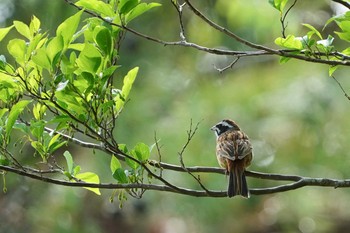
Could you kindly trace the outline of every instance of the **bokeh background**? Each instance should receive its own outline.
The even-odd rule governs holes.
[[[237,121],[253,142],[255,158],[250,170],[275,173],[342,179],[350,178],[350,102],[344,95],[335,81],[328,77],[328,66],[293,60],[281,65],[277,57],[254,57],[242,58],[233,68],[221,74],[214,69],[228,65],[235,58],[208,54],[189,48],[162,45],[128,34],[120,52],[120,68],[115,78],[120,81],[130,68],[140,66],[140,72],[125,110],[118,120],[116,136],[119,142],[134,146],[138,141],[153,145],[155,131],[160,140],[163,161],[179,164],[178,153],[186,141],[186,136],[191,120],[195,123],[200,122],[199,129],[184,155],[185,165],[217,166],[215,155],[215,136],[208,129],[223,118],[231,118]],[[59,233],[98,232],[194,233],[277,232],[347,232],[350,227],[350,189],[307,187],[293,191],[271,195],[253,196],[248,200],[240,198],[196,198],[161,192],[147,191],[140,201],[131,197],[121,205],[117,198],[111,203],[112,190],[104,190],[101,197],[83,189],[63,187],[32,180],[13,174],[6,174],[7,192],[0,192],[0,232],[37,233],[55,232]],[[232,1],[222,0],[203,0],[194,2],[208,17],[253,42],[270,46],[281,31],[278,12],[269,5],[267,0]],[[0,0],[0,26],[9,26],[13,20],[20,20],[28,23],[33,14],[41,19],[43,30],[53,33],[58,24],[76,11],[62,0]],[[154,9],[133,22],[130,26],[144,33],[169,41],[179,40],[179,26],[176,12],[169,1],[161,1],[163,7]],[[329,18],[343,9],[327,1],[299,1],[288,17],[287,34],[302,35],[306,32],[300,23],[309,23],[320,29]],[[187,39],[205,46],[225,48],[236,50],[247,48],[207,26],[197,17],[186,9],[184,16]],[[99,173],[102,182],[112,182],[109,166],[110,156],[72,147],[71,152],[83,170]],[[201,180],[209,189],[225,190],[227,179],[221,175],[201,174]],[[165,173],[167,177],[176,184],[191,188],[199,188],[195,181],[187,175]],[[346,91],[350,86],[347,68],[340,68],[335,74]],[[251,188],[275,186],[283,183],[247,178]],[[323,32],[324,37],[338,29],[332,23]],[[0,54],[6,53],[6,40],[0,43]],[[23,153],[17,156],[30,159],[32,154]],[[9,39],[19,35],[11,34]],[[155,151],[152,158],[157,158]]]

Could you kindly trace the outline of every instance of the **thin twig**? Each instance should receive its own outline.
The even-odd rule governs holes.
[[[226,67],[220,68],[215,67],[216,70],[220,73],[222,73],[229,69],[233,69],[232,68],[238,61],[240,57],[236,57],[236,59],[235,59],[228,65]]]
[[[283,16],[281,16],[280,20],[282,28],[282,34],[283,38],[286,38],[285,31],[288,25],[288,22],[286,25],[285,22],[286,18],[291,9],[296,5],[297,1],[298,0],[294,0],[294,2],[292,4],[287,10]]]
[[[350,97],[346,92],[339,81],[335,78],[336,77],[332,75],[331,78],[332,76],[333,80],[335,80],[337,84],[338,84],[345,96],[345,98],[346,96],[349,101],[350,99]]]

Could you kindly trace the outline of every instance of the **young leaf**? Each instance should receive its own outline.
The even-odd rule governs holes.
[[[309,24],[301,24],[304,26],[308,28],[315,34],[319,37],[319,39],[323,40],[321,39],[323,39],[322,36],[318,30],[311,25]]]
[[[97,26],[94,30],[94,38],[95,42],[105,55],[110,56],[113,48],[112,41],[112,36],[109,30],[105,27]]]
[[[45,68],[43,69],[51,70],[51,63],[49,57],[47,55],[46,50],[45,48],[41,48],[35,51],[37,52],[33,55],[32,59],[34,63],[40,67]]]
[[[329,77],[331,77],[335,71],[336,71],[339,66],[335,65],[337,66],[329,66]]]
[[[29,24],[30,35],[34,35],[39,31],[41,22],[40,21],[35,15],[33,15],[30,25]]]
[[[83,12],[83,10],[79,11],[79,12],[65,20],[64,22],[59,25],[56,31],[56,34],[57,36],[61,35],[63,39],[65,47],[66,46],[68,46],[71,42],[73,36],[76,31],[80,21],[81,16]]]
[[[301,40],[297,38],[293,35],[289,35],[285,38],[280,37],[275,40],[275,44],[280,45],[278,46],[284,47],[289,49],[293,49],[302,50],[303,48],[303,46]]]
[[[114,12],[111,5],[106,3],[102,1],[94,0],[80,0],[75,4],[78,6],[80,6],[92,11],[97,12],[103,15],[104,16],[113,16],[114,14]]]
[[[269,3],[275,8],[281,12],[282,12],[284,8],[288,1],[289,0],[269,0]]]
[[[79,173],[74,177],[82,181],[89,183],[94,183],[99,184],[100,182],[98,175],[94,173],[90,172],[87,172],[83,173]],[[98,195],[101,195],[99,188],[95,188],[83,187],[93,192]]]
[[[23,65],[24,61],[25,61],[26,47],[26,43],[24,40],[20,39],[13,39],[8,43],[7,48],[10,54],[15,58],[16,62],[22,65]]]
[[[14,25],[4,28],[1,28],[0,31],[0,41],[4,40],[3,39],[14,26]]]
[[[141,15],[151,9],[155,7],[161,6],[161,4],[157,3],[153,3],[145,4],[147,3],[143,3],[139,4],[128,13],[125,18],[126,23],[128,23],[135,18]]]
[[[128,72],[128,74],[124,77],[123,88],[122,86],[121,96],[119,95],[117,96],[116,101],[116,108],[118,112],[123,106],[125,101],[125,100],[128,96],[138,72],[139,68],[137,67],[134,68]]]
[[[118,182],[123,183],[128,183],[128,179],[123,169],[119,168],[117,168],[113,174],[113,178],[117,180]]]
[[[67,169],[68,167],[67,171],[70,173],[74,172],[73,171],[73,166],[74,166],[73,162],[73,158],[69,151],[65,151],[63,154],[66,160],[67,164]]]
[[[15,27],[18,32],[19,33],[25,37],[30,40],[32,38],[31,36],[29,27],[24,23],[20,21],[14,21],[13,23]]]
[[[111,160],[110,167],[112,174],[119,168],[121,168],[121,165],[118,159],[114,156],[112,156]]]
[[[150,155],[150,148],[145,144],[141,142],[139,143],[137,143],[134,149],[137,157],[139,160],[143,162],[149,159]]]
[[[6,127],[6,139],[9,140],[9,137],[15,123],[17,119],[24,109],[31,101],[32,100],[21,100],[12,107],[10,112],[8,116]]]

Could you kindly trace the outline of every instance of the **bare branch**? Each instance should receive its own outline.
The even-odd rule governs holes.
[[[232,68],[238,61],[240,57],[235,57],[237,58],[233,60],[230,64],[225,67],[221,68],[217,68],[215,67],[216,70],[220,73],[222,73],[227,70]]]
[[[74,182],[57,179],[43,176],[44,173],[37,174],[8,166],[0,165],[0,170],[14,173],[44,182],[65,186],[76,187],[85,187],[105,189],[107,190],[112,189],[137,189],[161,191],[171,192],[189,196],[202,197],[226,197],[227,195],[226,191],[202,191],[179,187],[176,190],[166,185],[149,184],[139,183],[124,184],[102,183],[96,183]],[[326,187],[341,188],[350,187],[350,179],[342,180],[322,178],[313,178],[297,176],[288,176],[273,174],[269,177],[273,180],[277,180],[278,177],[283,178],[289,178],[283,180],[296,179],[296,181],[292,183],[268,188],[250,189],[250,193],[253,195],[260,195],[269,194],[288,191],[298,189],[307,186],[313,186]],[[258,174],[254,172],[247,172],[247,175]],[[265,174],[265,178],[267,178],[269,174]]]
[[[280,20],[282,28],[282,34],[283,38],[286,38],[285,31],[288,25],[288,24],[285,23],[286,18],[291,9],[296,5],[297,1],[298,0],[294,0],[294,2],[292,4],[287,10],[283,16],[281,16]]]
[[[340,4],[344,6],[349,9],[350,9],[350,3],[346,1],[340,0],[330,0],[332,1]]]
[[[345,96],[345,98],[346,96],[349,101],[350,99],[350,97],[346,92],[339,81],[335,78],[336,77],[332,75],[332,77],[337,83],[341,89]]]

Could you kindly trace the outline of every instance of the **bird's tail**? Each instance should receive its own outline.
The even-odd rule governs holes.
[[[243,166],[239,163],[236,164],[234,164],[232,169],[229,173],[229,180],[228,189],[227,193],[228,197],[233,197],[237,195],[240,195],[248,199],[250,195],[249,192]]]

